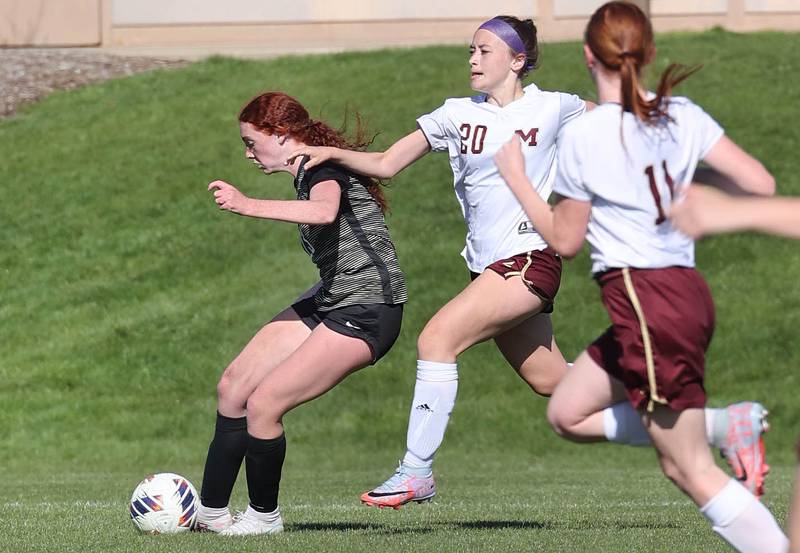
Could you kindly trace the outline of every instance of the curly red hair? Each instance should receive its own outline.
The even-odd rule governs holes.
[[[248,123],[265,133],[285,135],[310,146],[330,146],[343,149],[363,151],[373,140],[367,138],[360,117],[356,115],[357,128],[354,140],[348,140],[344,135],[344,130],[335,130],[323,121],[312,119],[304,106],[296,99],[282,92],[265,92],[254,98],[244,106],[239,115],[239,121]],[[372,197],[380,206],[381,212],[385,213],[388,209],[388,204],[377,180],[361,175],[357,175],[358,179],[367,189]]]

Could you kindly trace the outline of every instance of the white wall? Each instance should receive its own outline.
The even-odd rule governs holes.
[[[607,0],[555,0],[553,7],[553,12],[555,17],[566,17],[589,16],[600,6]]]
[[[723,14],[727,12],[729,2],[726,0],[651,0],[650,4],[651,16],[664,15],[715,14]]]
[[[111,20],[114,25],[160,25],[222,23],[255,23],[365,21],[422,19],[464,19],[490,17],[500,13],[530,16],[536,15],[537,0],[531,0],[388,0],[113,0]]]
[[[796,12],[800,11],[800,0],[745,0],[745,10],[751,12]]]

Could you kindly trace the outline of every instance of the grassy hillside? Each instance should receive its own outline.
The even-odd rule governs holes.
[[[376,133],[376,149],[415,129],[415,118],[438,107],[447,96],[468,95],[466,47],[433,47],[255,61],[212,59],[178,70],[137,76],[50,97],[0,125],[0,222],[0,465],[23,484],[39,482],[40,475],[114,474],[125,495],[142,475],[155,470],[181,471],[197,481],[212,428],[217,375],[261,325],[316,280],[314,268],[300,247],[294,225],[240,218],[216,210],[205,184],[218,177],[236,183],[247,193],[264,197],[292,197],[289,178],[263,176],[244,160],[236,119],[239,107],[262,90],[283,90],[299,98],[317,116],[339,125],[346,110],[357,110]],[[410,298],[401,338],[387,359],[347,380],[332,393],[286,416],[289,479],[305,471],[359,470],[376,479],[385,476],[403,450],[408,404],[413,385],[416,335],[433,312],[466,284],[469,276],[459,255],[465,230],[451,189],[452,178],[445,155],[430,155],[392,180],[387,193],[393,207],[389,222],[409,284]],[[791,464],[791,445],[800,428],[799,388],[800,244],[766,237],[741,235],[706,240],[698,246],[698,264],[711,283],[718,309],[718,330],[710,352],[707,385],[712,405],[746,398],[762,400],[773,410],[768,454],[774,467]],[[795,80],[800,68],[796,35],[769,33],[743,35],[718,31],[660,37],[658,68],[674,61],[706,66],[678,89],[705,107],[737,142],[759,157],[776,176],[781,194],[800,194],[797,151],[800,146]],[[489,343],[463,354],[458,405],[438,465],[444,470],[502,470],[530,466],[590,468],[600,466],[636,466],[658,477],[651,451],[608,446],[580,447],[558,440],[545,425],[545,401],[532,395]],[[606,318],[584,254],[567,265],[554,319],[561,348],[571,357],[605,328]],[[592,88],[576,43],[543,45],[541,68],[533,77],[542,88],[572,91],[592,100]],[[9,501],[20,488],[6,488]]]

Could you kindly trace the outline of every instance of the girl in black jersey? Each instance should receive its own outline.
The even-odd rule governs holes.
[[[286,445],[281,417],[296,406],[324,394],[351,373],[378,360],[389,350],[399,334],[404,302],[408,299],[404,279],[383,216],[386,203],[376,182],[329,163],[304,171],[305,157],[286,166],[288,154],[306,144],[356,148],[322,121],[314,121],[298,101],[283,93],[269,92],[256,97],[239,113],[240,129],[246,157],[266,173],[284,171],[293,174],[297,200],[261,200],[247,197],[229,183],[217,180],[208,185],[220,209],[247,216],[298,223],[303,246],[319,269],[321,280],[263,327],[224,371],[218,385],[218,410],[215,435],[208,450],[196,528],[226,535],[274,534],[284,528],[276,501]],[[250,502],[246,512],[233,521],[228,507],[231,491],[244,458]]]

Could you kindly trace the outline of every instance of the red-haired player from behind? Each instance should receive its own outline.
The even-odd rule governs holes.
[[[695,502],[717,533],[740,552],[785,552],[788,541],[768,509],[752,494],[760,489],[758,477],[752,480],[755,489],[749,490],[717,468],[706,440],[704,373],[706,351],[714,330],[714,306],[706,282],[694,268],[694,243],[665,219],[674,195],[691,182],[698,161],[704,160],[722,175],[728,185],[745,193],[769,195],[774,192],[774,180],[761,164],[732,142],[713,119],[689,99],[670,95],[672,87],[692,73],[671,65],[665,71],[655,94],[644,89],[639,80],[641,70],[656,54],[650,22],[639,8],[628,2],[609,2],[596,10],[586,28],[584,56],[598,91],[599,105],[595,110],[564,128],[559,145],[556,202],[552,208],[530,189],[518,140],[506,144],[495,158],[499,169],[536,228],[553,249],[568,257],[578,254],[585,239],[589,241],[593,273],[613,324],[581,354],[555,390],[548,406],[548,417],[556,432],[569,439],[585,442],[596,434],[597,413],[624,399],[637,411],[655,447],[664,474]],[[747,438],[754,458],[761,454],[756,432],[750,432]]]

